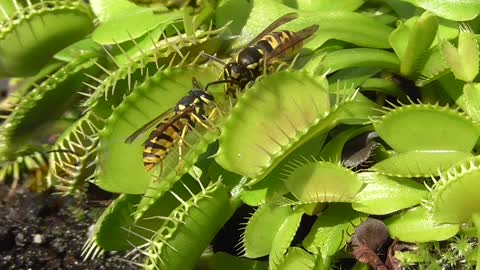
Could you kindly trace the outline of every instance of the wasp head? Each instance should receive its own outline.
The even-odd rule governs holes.
[[[203,90],[192,90],[191,93],[192,96],[196,98],[197,102],[198,103],[209,104],[210,102],[214,101],[214,96],[209,93]]]
[[[224,70],[224,77],[226,80],[230,80],[232,83],[236,85],[242,89],[247,85],[247,83],[255,79],[255,77],[251,70],[245,66],[239,63],[236,62],[226,63]]]

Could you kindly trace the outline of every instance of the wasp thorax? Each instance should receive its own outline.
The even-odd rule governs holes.
[[[211,102],[212,101],[214,101],[214,97],[209,93],[203,90],[192,90],[191,93],[191,95],[196,97],[200,102],[207,104]]]
[[[242,88],[250,81],[255,79],[256,76],[251,72],[253,71],[249,69],[245,66],[235,62],[234,63],[230,63],[225,66],[225,70],[224,75],[225,78],[234,81],[234,84],[238,85]]]

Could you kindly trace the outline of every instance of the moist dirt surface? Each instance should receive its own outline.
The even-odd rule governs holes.
[[[120,259],[123,253],[112,253],[103,255],[96,259],[84,261],[81,255],[82,248],[95,221],[109,201],[109,198],[105,199],[105,194],[98,195],[99,199],[96,206],[92,206],[92,203],[86,203],[81,206],[73,199],[57,195],[32,193],[26,190],[19,190],[13,194],[8,194],[8,186],[0,184],[0,226],[0,270],[15,269],[30,269],[34,270],[53,269],[112,269],[119,270],[140,269],[136,266]]]

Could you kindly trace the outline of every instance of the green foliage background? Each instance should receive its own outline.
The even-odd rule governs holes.
[[[0,131],[1,179],[17,185],[20,179],[38,192],[53,187],[62,194],[83,198],[89,183],[119,195],[98,219],[93,235],[85,242],[84,257],[88,259],[110,250],[133,250],[126,259],[146,269],[324,269],[343,266],[353,256],[347,247],[356,228],[370,216],[382,219],[391,237],[416,247],[407,251],[395,253],[396,265],[418,269],[480,268],[478,246],[480,199],[478,143],[480,114],[479,53],[480,5],[479,1],[399,0],[347,0],[343,1],[271,0],[175,1],[79,0],[0,0],[0,77],[10,79],[10,94],[0,105],[4,119]],[[180,167],[178,145],[165,158],[163,171],[145,172],[142,161],[143,143],[148,135],[148,131],[132,144],[123,143],[127,137],[147,122],[171,108],[192,89],[191,78],[196,77],[203,85],[221,78],[223,67],[203,56],[202,51],[228,61],[273,21],[292,11],[299,17],[278,29],[296,31],[318,23],[319,30],[305,41],[300,53],[281,67],[251,83],[237,99],[226,98],[222,84],[211,87],[220,115],[210,123],[211,129],[197,127],[186,136]],[[208,251],[208,245],[241,205],[254,206],[238,246],[243,258],[225,253]],[[316,220],[304,239],[294,240],[296,232],[306,228],[302,220],[306,215]],[[356,270],[369,267],[356,261]],[[268,255],[268,260],[254,260]]]

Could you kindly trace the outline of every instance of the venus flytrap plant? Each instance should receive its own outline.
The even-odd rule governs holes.
[[[21,77],[34,75],[49,61],[54,54],[70,44],[81,39],[93,30],[93,15],[88,5],[82,1],[41,1],[34,3],[27,1],[24,6],[15,0],[3,0],[1,6],[7,6],[1,9],[5,18],[2,22],[0,30],[0,38],[1,58],[0,75],[3,77]],[[64,21],[59,25],[58,20]],[[11,10],[13,6],[16,10]]]
[[[440,43],[440,48],[444,58],[456,78],[468,82],[472,82],[478,73],[480,60],[479,55],[479,50],[477,41],[468,25],[464,24],[460,26],[460,32],[458,40],[458,49],[453,46],[450,42],[443,40]]]
[[[37,136],[27,132],[52,121],[58,125],[66,114],[73,119],[57,138],[48,162],[51,168],[47,179],[63,193],[83,197],[88,183],[93,183],[106,190],[122,194],[103,212],[85,245],[83,255],[86,260],[114,250],[132,250],[124,260],[147,269],[236,269],[267,269],[267,262],[256,263],[252,258],[267,256],[269,269],[313,269],[348,268],[348,244],[355,229],[371,214],[384,221],[392,238],[417,243],[417,252],[392,252],[393,266],[385,262],[385,267],[416,266],[430,269],[477,264],[476,233],[465,234],[465,223],[478,230],[476,187],[478,124],[478,44],[475,38],[476,21],[470,21],[471,29],[462,23],[458,34],[457,23],[474,18],[480,12],[478,4],[465,1],[348,1],[333,3],[327,1],[299,2],[298,6],[273,0],[254,0],[195,1],[193,8],[188,0],[178,5],[160,1],[150,6],[124,0],[59,1],[1,1],[0,48],[5,48],[0,65],[0,76],[30,76],[9,109],[13,111],[2,127],[2,159],[18,161],[2,168],[3,178],[11,172],[17,180],[22,173],[21,142]],[[147,122],[171,108],[192,89],[192,76],[205,85],[221,77],[221,70],[202,56],[202,50],[226,62],[274,20],[293,11],[300,17],[278,28],[296,31],[317,23],[320,29],[305,42],[294,64],[259,78],[234,100],[227,100],[221,86],[209,87],[220,115],[206,121],[207,128],[197,125],[184,136],[181,157],[175,144],[162,161],[163,169],[146,172],[142,162],[143,142],[152,129],[146,131],[132,144],[126,144],[125,139]],[[214,254],[204,251],[241,204],[257,207],[247,221],[239,246],[246,259],[219,253],[218,243],[213,241]],[[68,109],[62,100],[71,97],[78,103],[81,96],[81,108]],[[359,136],[367,137],[356,150],[348,149]],[[56,117],[47,117],[46,113],[55,102]],[[15,35],[26,41],[25,46],[19,46]],[[312,229],[305,225],[305,218],[314,222]],[[229,44],[223,42],[236,35],[236,39]],[[468,263],[454,261],[457,255]],[[30,24],[35,35],[25,29]],[[453,44],[458,36],[458,50]],[[31,59],[39,60],[29,67]]]

